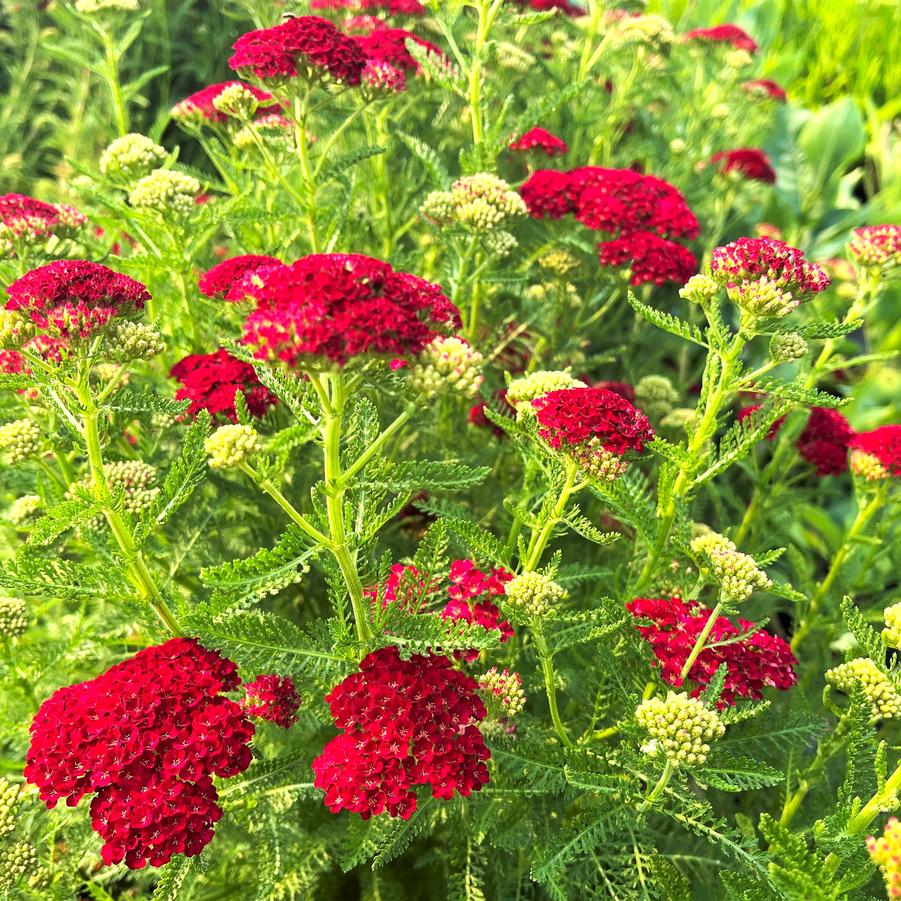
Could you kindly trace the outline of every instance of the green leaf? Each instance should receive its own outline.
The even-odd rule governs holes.
[[[188,401],[177,401],[165,395],[126,388],[117,392],[106,402],[105,407],[111,411],[147,415],[161,414],[166,416],[175,417],[185,412],[189,405]]]
[[[332,180],[342,173],[366,160],[385,153],[385,148],[374,145],[360,147],[347,153],[339,155],[322,170],[320,177],[323,181]]]
[[[753,385],[745,386],[744,390],[782,398],[807,406],[813,406],[831,408],[838,408],[847,404],[849,400],[819,390],[806,388],[802,380],[790,383],[784,383],[768,377],[756,380]]]
[[[495,565],[509,565],[509,555],[500,540],[488,529],[469,521],[454,517],[444,517],[443,519],[451,533],[457,537],[467,549],[471,556]]]
[[[697,769],[693,773],[698,782],[725,791],[734,792],[758,789],[775,785],[784,780],[785,774],[763,762],[746,756],[734,756],[724,753],[717,753],[708,760],[703,768]]]
[[[381,467],[372,467],[372,471],[367,473],[367,478],[359,483],[359,487],[381,487],[391,491],[413,491],[427,490],[436,491],[465,489],[481,483],[490,474],[490,467],[484,466],[474,467],[464,463],[449,461],[406,461],[395,463],[384,461]]]
[[[798,134],[797,145],[805,155],[810,166],[820,174],[817,184],[824,184],[830,179],[844,173],[846,166],[862,154],[866,141],[866,133],[863,118],[855,101],[849,97],[844,97],[813,112]]]
[[[42,547],[51,544],[64,532],[70,529],[75,528],[101,513],[96,505],[85,499],[78,498],[73,500],[68,500],[49,508],[34,524],[29,531],[28,544],[37,547]]]
[[[403,853],[414,839],[428,827],[435,807],[434,799],[430,797],[424,800],[420,800],[416,810],[408,820],[394,819],[389,825],[387,830],[388,834],[380,843],[372,861],[373,868],[381,868]]]
[[[431,182],[438,188],[445,188],[451,181],[450,174],[437,152],[423,141],[402,131],[398,131],[394,133],[418,160],[422,163],[430,177]]]
[[[548,640],[551,650],[555,653],[577,645],[603,638],[620,631],[631,618],[625,616],[611,622],[608,612],[602,608],[590,610],[560,614],[552,621],[553,631],[548,633]]]
[[[639,301],[630,290],[627,295],[628,302],[637,313],[645,319],[659,328],[670,333],[683,338],[702,347],[708,347],[703,335],[699,328],[672,315],[651,307]]]

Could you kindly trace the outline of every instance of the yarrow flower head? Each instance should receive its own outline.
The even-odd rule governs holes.
[[[102,153],[99,160],[99,169],[104,175],[117,177],[127,180],[136,179],[148,174],[166,159],[167,153],[165,149],[147,136],[136,133],[130,133],[115,139]]]
[[[691,541],[691,548],[694,553],[703,556],[712,576],[720,585],[724,598],[733,601],[744,601],[756,590],[764,591],[772,587],[772,581],[750,555],[738,551],[731,540],[710,530],[705,529]]]
[[[5,451],[11,464],[19,463],[36,457],[40,454],[43,444],[43,437],[40,429],[31,419],[20,419],[0,425],[0,450]]]
[[[512,405],[521,416],[535,413],[532,401],[550,392],[577,387],[586,387],[585,383],[573,377],[572,373],[568,370],[538,370],[520,378],[513,380],[508,387],[505,397],[508,404]]]
[[[257,418],[262,418],[276,402],[275,396],[260,383],[252,366],[236,358],[222,348],[213,353],[192,355],[184,358],[171,369],[170,376],[182,384],[175,396],[177,400],[190,400],[187,416],[196,417],[200,410],[207,410],[215,420],[238,420],[235,405],[236,393],[240,391],[243,395],[248,411]]]
[[[728,295],[739,307],[754,316],[785,316],[814,294],[822,291],[829,285],[829,278],[820,267],[806,260],[802,251],[781,241],[769,238],[741,238],[736,241],[713,250],[710,271],[712,278],[725,287]]]
[[[460,328],[460,313],[437,285],[406,273],[396,271],[387,263],[359,254],[313,254],[287,266],[259,272],[263,285],[253,292],[258,305],[245,322],[243,342],[253,348],[257,358],[282,360],[292,367],[302,367],[306,358],[325,359],[342,366],[353,358],[369,354],[406,358],[418,354],[435,338]]]
[[[161,213],[171,213],[180,218],[187,216],[195,206],[197,198],[201,191],[200,182],[192,176],[178,171],[159,168],[138,180],[129,194],[128,200],[132,207],[157,211]]]
[[[884,615],[885,627],[882,632],[882,636],[886,645],[897,649],[901,649],[901,602],[898,602],[884,609]]]
[[[236,71],[247,70],[262,80],[302,78],[312,82],[327,80],[350,85],[359,85],[367,56],[354,39],[345,34],[327,19],[315,16],[296,16],[273,27],[249,32],[239,37],[233,46],[234,53],[229,60],[229,66]]]
[[[455,181],[449,191],[435,191],[426,197],[420,209],[423,217],[437,226],[459,225],[480,232],[488,232],[499,228],[512,219],[526,215],[527,209],[520,195],[504,180],[490,173],[478,173],[471,176],[466,176]]]
[[[790,362],[804,357],[808,353],[809,347],[807,342],[802,335],[796,332],[790,332],[783,334],[776,334],[771,339],[769,348],[772,359],[777,362]]]
[[[407,382],[415,392],[426,399],[447,390],[469,397],[476,395],[483,381],[482,369],[484,357],[464,340],[456,337],[437,337],[426,347],[410,366]]]
[[[508,149],[515,151],[521,151],[540,150],[549,157],[566,155],[569,149],[565,141],[548,131],[539,127],[534,127],[509,144]]]
[[[90,681],[62,688],[42,704],[30,727],[32,739],[24,772],[26,780],[38,787],[43,801],[52,809],[61,798],[74,807],[85,794],[96,793],[91,805],[92,828],[105,840],[102,853],[106,865],[124,861],[129,868],[165,865],[174,854],[197,855],[212,838],[214,825],[222,815],[211,776],[229,778],[245,770],[251,761],[249,742],[255,730],[241,706],[221,693],[235,689],[239,683],[235,664],[185,637],[143,650]]]
[[[871,708],[873,719],[894,719],[901,716],[901,696],[887,676],[881,671],[871,659],[863,657],[852,660],[826,671],[825,676],[827,682],[838,690],[848,694],[852,691],[855,684],[859,684]]]
[[[18,528],[22,529],[30,525],[32,521],[36,518],[43,505],[41,498],[37,495],[24,495],[14,501],[7,512],[7,517],[12,524]]]
[[[0,635],[8,639],[16,639],[25,634],[28,626],[27,610],[25,602],[19,599],[5,598],[0,598]]]
[[[668,377],[657,375],[648,375],[640,379],[635,386],[635,395],[636,401],[649,417],[656,420],[661,418],[668,414],[679,400],[680,397]]]
[[[104,470],[106,481],[114,498],[120,498],[125,511],[137,517],[151,509],[162,491],[158,486],[159,473],[156,467],[139,460],[123,460],[104,463]],[[72,483],[66,494],[71,499],[77,498],[80,493],[92,493],[94,484],[93,478],[89,476]],[[88,521],[87,527],[98,530],[103,526],[103,517],[99,515]]]
[[[0,257],[15,255],[16,245],[38,246],[45,245],[53,238],[65,239],[73,237],[87,222],[87,218],[70,206],[49,204],[21,194],[10,193],[0,196]]]
[[[621,396],[605,389],[576,387],[550,392],[532,401],[539,427],[538,433],[550,446],[571,456],[578,464],[595,478],[606,481],[618,477],[628,464],[621,458],[629,451],[642,452],[645,443],[653,438],[654,432],[646,416]]]
[[[742,86],[743,89],[753,96],[759,96],[764,97],[781,102],[787,102],[787,95],[785,90],[774,81],[765,79],[755,79],[745,82]]]
[[[127,320],[113,320],[107,331],[102,348],[103,355],[116,362],[124,363],[139,360],[149,360],[162,353],[165,348],[165,342],[155,325]]]
[[[247,254],[225,260],[211,268],[201,276],[198,282],[199,291],[204,296],[234,302],[242,301],[250,298],[254,288],[259,288],[263,282],[259,279],[255,281],[251,278],[258,270],[282,266],[282,262],[275,257],[263,255]]]
[[[386,67],[399,74],[399,89],[403,90],[406,85],[406,78],[408,74],[416,75],[422,73],[422,66],[408,49],[409,45],[415,45],[425,54],[430,64],[439,67],[447,67],[451,63],[439,47],[408,30],[381,25],[364,35],[352,38],[366,55],[367,66],[364,70],[364,79],[372,67],[380,67],[384,73]]]
[[[297,713],[301,700],[294,683],[290,677],[273,674],[259,675],[254,681],[243,685],[246,697],[244,705],[249,715],[271,722],[284,729],[290,728],[297,720]]]
[[[719,705],[734,705],[736,697],[758,700],[763,697],[763,689],[768,686],[786,690],[796,683],[794,668],[797,662],[788,645],[783,639],[763,630],[750,632],[754,624],[740,618],[736,626],[728,617],[718,616],[714,621],[704,648],[695,660],[686,676],[696,687],[691,693],[696,695],[707,686],[720,666],[726,664],[726,678]],[[640,635],[651,645],[664,681],[675,687],[683,686],[681,672],[699,636],[708,623],[711,611],[696,602],[687,602],[677,598],[648,599],[638,598],[628,604],[627,609],[637,619],[649,620],[650,624],[637,626]]]
[[[710,158],[713,164],[719,163],[719,171],[726,175],[733,173],[747,180],[756,181],[772,184],[776,182],[776,174],[766,153],[758,148],[740,148],[716,153]]]
[[[322,754],[313,761],[314,784],[325,791],[325,804],[334,814],[345,809],[367,818],[387,811],[390,816],[408,819],[416,809],[416,785],[429,785],[433,797],[449,800],[455,792],[466,798],[490,780],[485,761],[491,756],[477,725],[487,715],[473,679],[454,668],[449,659],[441,654],[414,655],[408,660],[402,660],[396,647],[385,647],[366,656],[358,669],[335,687],[325,698],[341,734],[327,743]]]
[[[725,43],[738,50],[742,50],[752,55],[757,52],[758,46],[755,40],[744,30],[734,24],[725,24],[714,27],[694,29],[684,34],[684,39],[690,41],[706,42],[718,44]]]
[[[901,225],[878,225],[855,228],[847,248],[852,256],[860,265],[887,268],[893,268],[901,264]]]
[[[703,274],[692,275],[679,291],[679,296],[688,301],[703,304],[716,299],[720,289],[718,284],[710,276]]]
[[[253,427],[242,424],[228,424],[220,427],[205,440],[205,449],[210,458],[209,463],[212,468],[235,468],[262,451],[262,446],[259,435]]]
[[[675,33],[669,21],[661,16],[653,14],[648,15],[624,16],[617,18],[610,26],[608,39],[614,48],[642,45],[657,53],[667,53],[675,39]]]
[[[567,591],[549,576],[536,571],[520,573],[510,579],[504,589],[505,598],[504,605],[513,614],[522,619],[527,620],[552,618],[558,612],[560,603],[568,596]]]
[[[681,244],[660,237],[650,232],[633,232],[613,240],[598,243],[599,262],[602,267],[627,267],[630,273],[630,284],[636,286],[649,283],[659,285],[669,282],[682,284],[696,272],[698,264],[694,254]]]
[[[0,837],[14,831],[15,825],[15,812],[21,793],[20,786],[11,784],[6,778],[0,777]]]
[[[705,707],[699,699],[670,691],[665,698],[650,698],[641,703],[635,713],[636,722],[651,736],[652,742],[645,748],[650,752],[661,751],[671,763],[677,766],[702,766],[711,750],[711,743],[725,733],[725,726],[714,711]]]
[[[261,89],[237,80],[232,80],[227,82],[212,84],[188,96],[173,107],[170,114],[176,121],[188,124],[223,123],[234,117],[235,112],[242,112],[240,118],[251,118],[259,110],[269,110],[279,105],[271,94]]]
[[[817,474],[821,476],[842,474],[848,467],[848,448],[855,436],[854,431],[845,417],[835,409],[813,407],[806,425],[797,442],[797,448],[800,455],[816,467]]]
[[[849,440],[850,456],[849,460],[851,472],[867,481],[872,481],[901,476],[901,425],[886,425],[870,431],[856,434]]]
[[[894,816],[889,818],[882,835],[878,838],[871,836],[867,838],[867,849],[873,863],[879,866],[885,883],[888,899],[901,899],[901,822]]]
[[[58,260],[30,271],[11,284],[7,290],[9,298],[5,309],[26,317],[50,338],[87,338],[118,316],[133,316],[151,298],[145,286],[129,277],[115,272],[100,264],[81,260]]]
[[[503,716],[515,716],[523,710],[526,702],[526,697],[522,687],[522,680],[518,673],[512,672],[505,668],[499,672],[495,666],[479,676],[477,680],[479,688],[487,698],[489,705],[498,707]]]
[[[37,873],[39,869],[39,861],[34,847],[26,841],[10,843],[0,849],[0,888],[5,892],[15,886],[27,876]]]

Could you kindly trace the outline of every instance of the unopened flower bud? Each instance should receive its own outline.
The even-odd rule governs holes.
[[[23,600],[10,598],[0,598],[0,635],[9,638],[20,638],[28,628],[27,608]]]
[[[609,35],[609,40],[612,47],[617,48],[635,44],[643,45],[656,52],[665,52],[670,48],[675,39],[675,34],[671,23],[663,17],[655,14],[624,16],[612,24]]]
[[[216,110],[224,115],[244,121],[251,119],[258,109],[259,102],[254,94],[245,85],[234,82],[225,86],[212,100],[212,105]]]
[[[105,175],[130,180],[137,179],[148,174],[165,160],[167,154],[164,148],[145,135],[132,133],[117,138],[102,152],[99,162],[100,171]]]
[[[40,453],[42,442],[41,432],[37,425],[28,419],[21,419],[6,423],[0,427],[0,449],[7,451],[10,463],[19,463],[34,457]]]
[[[538,259],[539,265],[543,268],[559,275],[564,275],[579,266],[579,261],[573,254],[566,250],[559,249],[555,249],[541,255]]]
[[[751,64],[753,60],[752,56],[746,50],[740,49],[735,49],[726,53],[724,59],[726,66],[732,69],[739,70],[744,68]]]
[[[518,245],[518,241],[513,235],[506,231],[501,229],[496,229],[486,233],[483,240],[488,253],[499,259],[504,259],[514,251]]]
[[[860,265],[877,267],[892,268],[901,264],[901,225],[879,225],[856,228],[848,246],[849,252]]]
[[[680,138],[673,138],[669,144],[669,151],[675,155],[681,155],[686,151],[688,146],[686,141]]]
[[[454,221],[478,231],[485,231],[498,228],[509,219],[527,215],[528,210],[521,196],[506,181],[491,173],[478,173],[471,176],[466,176],[453,183],[450,193]]]
[[[200,182],[192,176],[173,170],[158,169],[140,179],[129,194],[129,202],[134,208],[155,210],[162,213],[171,212],[178,217],[183,217],[189,214],[195,205],[196,198],[201,190]]]
[[[742,281],[734,284],[728,284],[726,288],[728,297],[741,308],[754,316],[763,317],[785,317],[800,305],[802,299],[766,276],[760,278]]]
[[[702,766],[710,751],[710,743],[724,734],[725,727],[714,710],[707,709],[699,699],[669,691],[666,698],[651,698],[642,702],[636,710],[635,715],[637,721],[651,736],[654,748],[660,748],[670,762],[677,766]]]
[[[138,0],[75,0],[75,9],[79,12],[88,14],[92,14],[107,10],[114,11],[137,12],[139,8]]]
[[[710,113],[711,118],[716,119],[725,119],[729,117],[732,111],[731,107],[726,103],[722,102],[715,105],[711,108]]]
[[[20,787],[9,782],[6,778],[0,777],[0,837],[12,832],[15,826],[15,818],[14,814],[18,801],[21,789]]]
[[[882,632],[882,636],[886,645],[897,649],[901,649],[901,602],[898,602],[884,609],[884,615],[885,627]]]
[[[116,319],[110,324],[102,349],[108,357],[114,361],[124,363],[137,360],[149,360],[163,352],[165,344],[158,329],[153,324]]]
[[[649,375],[640,379],[635,386],[635,394],[638,407],[648,416],[653,419],[658,419],[667,414],[679,399],[679,395],[668,378],[657,375]]]
[[[808,343],[799,333],[775,334],[770,340],[770,354],[773,360],[779,362],[790,362],[804,357],[808,350]]]
[[[262,447],[259,435],[251,426],[240,424],[230,424],[219,427],[206,441],[205,448],[210,458],[210,466],[214,468],[232,468],[240,465],[261,451]]]
[[[482,355],[462,339],[455,337],[437,337],[429,344],[410,367],[408,381],[411,388],[423,397],[430,397],[440,393],[444,390],[450,390],[469,398],[476,394],[483,380],[481,370],[484,361]]]
[[[662,418],[660,423],[662,427],[670,429],[688,429],[694,427],[696,420],[696,412],[694,408],[683,407],[679,407],[670,411],[667,415]]]
[[[719,287],[715,281],[709,276],[702,274],[698,274],[691,277],[685,285],[679,289],[679,295],[685,300],[702,304],[712,301],[719,295]]]
[[[849,661],[829,670],[825,674],[826,681],[842,692],[849,693],[855,684],[859,684],[872,709],[873,719],[891,719],[901,717],[901,697],[892,683],[870,658],[863,657]]]
[[[7,513],[7,517],[12,524],[20,528],[26,526],[35,519],[42,505],[41,497],[35,495],[24,495],[13,502]]]
[[[477,678],[479,687],[488,697],[489,703],[497,706],[501,712],[507,716],[514,716],[522,711],[525,705],[526,697],[522,687],[522,680],[518,673],[512,672],[505,668],[499,672],[495,666]]]
[[[7,891],[17,885],[24,877],[34,874],[38,869],[39,863],[34,847],[26,842],[18,842],[6,846],[0,849],[0,888]]]
[[[878,481],[889,478],[891,474],[888,468],[875,456],[853,447],[849,454],[849,467],[852,474],[868,482]]]
[[[565,589],[546,575],[539,572],[523,572],[505,584],[504,591],[506,598],[505,606],[512,612],[518,614],[525,619],[550,617],[556,614],[559,603],[568,596]]]
[[[454,223],[454,206],[453,197],[449,191],[433,191],[426,196],[419,209],[421,215],[429,222],[437,226],[446,226]]]
[[[536,398],[553,391],[576,387],[585,387],[585,383],[573,377],[568,370],[547,371],[539,370],[528,375],[512,381],[507,390],[506,401],[515,407],[520,415],[533,412],[531,401]]]

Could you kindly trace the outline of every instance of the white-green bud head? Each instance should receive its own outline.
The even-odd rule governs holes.
[[[167,158],[166,150],[147,136],[135,132],[117,138],[107,146],[100,156],[99,165],[100,171],[105,175],[129,180],[134,180],[146,175],[159,166]]]
[[[849,661],[829,670],[825,674],[826,681],[840,691],[849,693],[855,684],[859,683],[867,700],[871,706],[873,719],[893,719],[901,716],[901,697],[892,683],[870,658],[863,657]]]
[[[535,619],[551,617],[557,612],[560,602],[568,596],[566,590],[548,576],[539,572],[524,572],[516,576],[504,585],[505,607],[521,619]]]
[[[886,645],[893,648],[901,649],[901,602],[898,602],[884,609],[884,615],[885,627],[882,632],[882,636]]]
[[[121,363],[125,363],[137,360],[150,360],[165,350],[165,344],[158,328],[152,324],[114,318],[107,329],[103,347],[104,354],[112,360]]]
[[[21,637],[27,629],[28,625],[27,609],[25,602],[19,599],[7,598],[0,598],[0,635],[13,639]]]
[[[13,831],[15,826],[15,810],[17,806],[21,790],[21,786],[10,783],[6,778],[0,777],[0,836],[6,835]]]
[[[42,506],[42,502],[40,497],[36,495],[25,495],[13,501],[7,513],[7,517],[16,527],[20,528],[29,525],[37,516]]]
[[[35,423],[28,419],[21,419],[3,424],[0,428],[0,449],[7,452],[10,463],[18,463],[36,457],[40,454],[43,442],[41,431]]]
[[[409,369],[408,384],[420,397],[429,398],[448,389],[469,398],[476,395],[483,381],[482,370],[484,357],[464,340],[456,337],[437,337],[425,348]]]
[[[790,362],[804,357],[808,351],[808,345],[806,341],[800,334],[793,333],[775,335],[771,338],[769,351],[773,360],[779,362]]]
[[[679,395],[667,377],[658,375],[648,375],[640,379],[635,386],[636,401],[639,408],[648,416],[653,419],[658,419],[670,412],[679,399]]]
[[[229,424],[219,428],[205,441],[205,448],[210,459],[209,463],[212,468],[236,468],[263,450],[259,434],[250,425],[236,424]]]
[[[698,274],[691,277],[679,291],[679,296],[688,301],[702,304],[707,303],[717,298],[719,294],[719,286],[709,275]]]
[[[714,710],[708,709],[699,699],[670,691],[665,698],[651,698],[642,702],[636,710],[635,715],[638,724],[648,732],[653,742],[645,749],[654,752],[661,749],[669,761],[677,766],[701,766],[706,760],[711,748],[711,743],[724,734],[725,727]]]
[[[24,878],[37,873],[39,862],[34,847],[26,842],[17,842],[0,848],[0,889],[8,890],[14,887]]]
[[[187,216],[194,208],[196,199],[201,190],[201,183],[194,177],[175,170],[157,169],[142,178],[135,184],[129,195],[129,202],[134,208],[152,210],[162,213],[170,213],[179,218]]]
[[[514,406],[520,415],[532,412],[531,401],[552,391],[578,387],[586,387],[584,382],[574,378],[568,370],[547,371],[539,370],[528,375],[514,380],[509,385],[506,396],[507,402]]]

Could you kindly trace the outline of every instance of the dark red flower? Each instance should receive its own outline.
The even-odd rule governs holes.
[[[242,301],[248,297],[248,290],[243,287],[243,279],[260,269],[283,265],[281,261],[274,257],[261,255],[248,254],[230,258],[214,266],[201,276],[198,282],[200,293],[206,297],[222,299],[229,301]]]
[[[485,760],[491,755],[476,724],[487,715],[473,679],[455,669],[447,657],[433,654],[417,655],[403,661],[394,646],[375,651],[362,660],[359,670],[346,678],[325,697],[341,734],[326,744],[322,754],[313,761],[314,784],[325,791],[325,804],[334,814],[346,809],[367,818],[387,811],[390,816],[408,819],[416,809],[415,785],[430,785],[433,797],[449,800],[455,792],[466,798],[490,780]]]
[[[699,270],[697,261],[692,252],[682,245],[648,232],[623,233],[618,239],[598,243],[599,262],[602,267],[613,266],[627,266],[631,271],[630,283],[635,286],[647,283],[661,285],[669,281],[681,285]]]
[[[536,149],[543,151],[548,156],[564,155],[570,150],[564,141],[550,132],[540,127],[535,127],[528,131],[508,145],[509,149],[515,151],[525,151]]]
[[[29,371],[21,354],[14,350],[0,350],[0,372],[7,374],[16,374]]]
[[[544,218],[559,219],[574,211],[574,189],[576,180],[571,173],[555,170],[535,170],[520,188],[519,191],[533,218]]]
[[[207,410],[214,419],[224,418],[232,422],[237,420],[235,398],[238,391],[243,394],[249,412],[256,417],[262,417],[277,400],[268,389],[260,383],[252,366],[234,357],[222,348],[213,353],[190,355],[178,362],[169,373],[182,384],[175,396],[177,400],[190,400],[187,415],[194,417],[202,410]]]
[[[243,687],[246,695],[245,708],[250,716],[261,718],[286,729],[290,728],[297,720],[297,712],[302,701],[291,677],[270,674],[258,676],[253,682],[245,683]]]
[[[359,13],[373,10],[381,10],[393,15],[423,15],[427,12],[418,0],[311,0],[310,9],[349,9]]]
[[[719,171],[724,174],[731,172],[735,172],[747,179],[772,184],[776,182],[776,174],[766,153],[758,148],[740,148],[732,150],[719,152],[711,156],[711,162],[720,164]]]
[[[566,0],[514,0],[518,5],[538,11],[542,11],[559,10],[569,17],[576,17],[585,15],[585,9]]]
[[[695,29],[688,32],[684,35],[684,39],[718,43],[727,43],[735,49],[743,50],[752,55],[759,49],[755,40],[745,31],[739,27],[732,24],[723,24],[716,27]]]
[[[370,34],[353,38],[364,53],[369,63],[387,64],[405,73],[420,73],[421,66],[408,51],[406,42],[410,41],[425,49],[435,62],[448,63],[447,58],[441,49],[434,44],[405,29],[383,27],[374,30]]]
[[[797,448],[801,456],[816,467],[817,473],[821,476],[841,474],[848,469],[847,457],[849,444],[856,434],[845,417],[838,410],[815,407],[811,409],[809,419],[797,442]]]
[[[891,476],[901,476],[901,425],[893,424],[882,426],[871,431],[855,434],[849,443],[849,447],[869,456],[876,458],[879,462]]]
[[[141,651],[92,680],[60,689],[42,704],[31,725],[32,739],[24,772],[26,780],[38,787],[43,801],[52,809],[61,798],[74,807],[85,794],[98,793],[91,806],[92,825],[105,840],[102,857],[107,864],[123,861],[134,870],[148,863],[161,867],[175,854],[196,855],[212,838],[214,823],[221,815],[210,776],[231,777],[245,770],[251,761],[249,742],[255,730],[240,706],[221,693],[238,687],[237,665],[191,639],[179,638]]]
[[[212,84],[188,96],[173,107],[171,115],[177,119],[199,117],[211,122],[225,122],[230,118],[215,108],[213,101],[221,94],[223,90],[234,85],[239,85],[252,94],[259,103],[259,110],[271,110],[279,105],[270,93],[254,86],[237,80],[232,80],[227,82]]]
[[[692,695],[697,696],[708,684],[719,667],[726,663],[726,679],[719,706],[734,705],[736,698],[761,699],[766,686],[786,690],[796,683],[796,675],[793,668],[797,662],[785,640],[763,630],[754,631],[740,638],[736,638],[753,628],[753,623],[739,618],[737,627],[727,617],[719,616],[714,622],[704,647],[687,674],[687,679],[695,684]],[[661,599],[638,598],[626,605],[634,617],[650,620],[650,625],[636,627],[642,637],[650,643],[658,662],[663,680],[670,685],[682,687],[681,671],[699,636],[707,624],[711,611],[695,602],[687,603],[677,598]]]
[[[787,95],[785,90],[774,81],[765,79],[756,79],[745,82],[741,88],[754,95],[765,95],[774,100],[784,102],[787,100]]]
[[[459,311],[436,285],[407,273],[397,272],[387,263],[358,254],[315,254],[303,258],[290,265],[261,272],[262,287],[254,291],[258,307],[246,319],[243,342],[253,347],[257,358],[282,360],[292,366],[302,365],[304,357],[325,358],[341,365],[357,355],[376,354],[394,357],[417,354],[438,335],[447,334],[460,327]]]
[[[0,194],[0,241],[7,239],[21,239],[30,243],[47,239],[59,229],[61,222],[61,209],[53,205],[18,193]]]
[[[297,16],[273,27],[249,32],[239,37],[233,46],[234,53],[229,60],[230,68],[237,70],[248,70],[261,80],[300,77],[319,78],[325,75],[336,81],[358,86],[366,60],[365,56],[355,40],[342,32],[329,20],[316,16]]]
[[[802,251],[776,239],[763,237],[759,238],[743,237],[727,245],[715,248],[712,253],[711,274],[714,279],[728,287],[738,286],[745,282],[753,282],[764,278],[778,287],[799,295],[817,293],[829,286],[829,278],[820,267],[806,260]]]
[[[6,310],[17,310],[29,316],[30,320],[53,337],[68,339],[78,337],[84,338],[106,325],[115,316],[132,314],[142,308],[151,296],[144,285],[125,275],[115,272],[100,264],[82,260],[58,260],[30,271],[14,282],[7,289],[9,299],[6,305]]]

